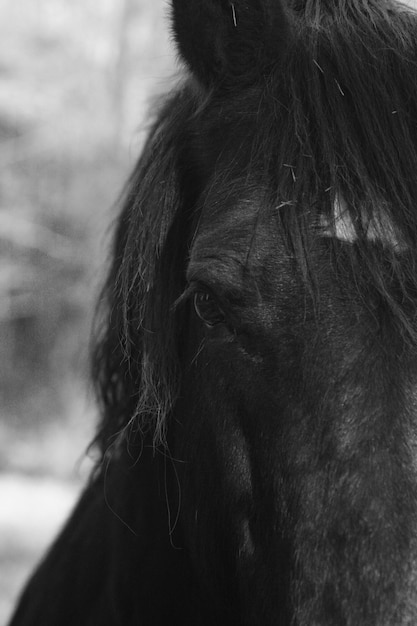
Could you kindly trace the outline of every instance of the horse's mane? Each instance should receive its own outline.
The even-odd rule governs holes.
[[[344,251],[343,259],[368,281],[391,311],[409,340],[415,340],[414,320],[407,307],[416,293],[417,197],[417,17],[411,10],[387,0],[293,0],[290,12],[293,36],[285,61],[277,64],[251,84],[203,91],[191,78],[165,103],[150,134],[150,138],[126,188],[112,252],[112,264],[100,303],[93,358],[93,375],[104,414],[97,440],[103,453],[128,432],[149,433],[156,443],[164,440],[168,416],[176,400],[180,382],[180,348],[185,318],[173,307],[185,287],[185,273],[194,215],[206,170],[204,163],[227,163],[228,151],[236,155],[237,168],[218,174],[232,188],[244,188],[244,181],[257,180],[268,189],[267,209],[276,211],[307,279],[315,270],[308,267],[308,252],[312,244],[311,213],[326,213],[331,222],[336,194],[343,194],[350,220],[356,230],[357,242]],[[367,242],[366,225],[381,212],[390,220],[402,242],[402,251]],[[340,258],[335,240],[333,259]]]

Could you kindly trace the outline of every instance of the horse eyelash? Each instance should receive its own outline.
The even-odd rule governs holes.
[[[226,325],[232,335],[236,336],[237,333],[234,325],[228,322],[228,316],[226,312],[213,291],[206,285],[197,281],[191,281],[187,286],[183,292],[175,302],[172,306],[172,310],[176,311],[179,307],[192,300],[197,293],[202,292],[208,293],[218,304],[219,308],[224,315],[225,319],[223,323]]]
[[[209,294],[218,302],[218,298],[213,290],[208,286],[204,283],[197,281],[190,281],[183,292],[179,297],[174,303],[172,308],[175,310],[182,305],[193,298],[196,293],[201,292],[205,292]]]
[[[197,283],[189,283],[183,292],[175,301],[172,306],[172,310],[175,311],[181,306],[190,300],[191,300],[194,295],[197,291],[202,290],[202,286]]]

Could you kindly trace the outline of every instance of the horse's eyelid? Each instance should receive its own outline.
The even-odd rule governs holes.
[[[191,285],[188,285],[181,295],[176,299],[171,307],[172,311],[176,311],[179,307],[186,303],[193,295],[195,292]]]
[[[172,306],[172,310],[176,310],[180,306],[184,304],[189,300],[193,298],[195,294],[200,291],[202,292],[207,291],[205,292],[211,293],[210,288],[206,287],[200,283],[194,281],[189,283],[183,292],[174,303]]]

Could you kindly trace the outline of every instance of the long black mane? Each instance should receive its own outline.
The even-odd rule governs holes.
[[[218,186],[224,194],[237,194],[244,188],[262,189],[260,211],[273,211],[288,237],[288,245],[314,291],[314,269],[309,266],[309,253],[323,216],[331,225],[334,221],[333,203],[342,195],[357,239],[341,251],[338,239],[328,239],[329,254],[342,273],[349,267],[356,271],[358,283],[364,282],[380,296],[381,303],[395,313],[396,321],[409,341],[415,341],[415,320],[407,305],[416,292],[417,218],[417,15],[405,6],[386,0],[294,0],[288,10],[293,36],[287,56],[248,81],[244,91],[235,89],[232,83],[215,85],[205,92],[191,77],[164,104],[146,147],[124,193],[123,210],[115,238],[112,269],[103,293],[93,364],[93,375],[104,412],[98,442],[102,453],[134,432],[149,433],[157,443],[165,441],[168,417],[179,393],[181,365],[181,336],[187,321],[178,300],[186,287],[185,272],[190,244],[200,215],[204,210],[205,190]],[[367,242],[369,224],[374,221],[382,227],[389,221],[400,246]]]

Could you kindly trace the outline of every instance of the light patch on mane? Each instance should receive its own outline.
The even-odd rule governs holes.
[[[320,219],[321,235],[328,237],[334,237],[342,241],[350,243],[355,243],[358,239],[358,233],[352,220],[351,214],[348,209],[347,203],[342,194],[337,193],[333,205],[333,214],[332,218],[322,215]],[[381,209],[378,215],[374,215],[369,221],[363,220],[362,228],[366,231],[366,237],[368,241],[381,243],[385,246],[393,249],[398,252],[404,251],[406,247],[398,234],[394,225],[387,214]]]

